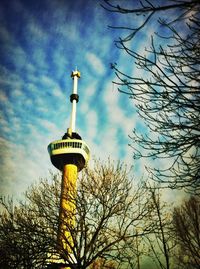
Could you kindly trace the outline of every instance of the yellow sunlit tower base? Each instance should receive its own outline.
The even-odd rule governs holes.
[[[72,110],[71,115],[70,126],[67,130],[67,133],[63,136],[61,140],[54,141],[48,145],[48,150],[51,160],[52,164],[63,173],[62,180],[61,188],[60,205],[59,220],[58,235],[58,246],[60,246],[70,255],[72,251],[70,250],[73,246],[73,239],[71,235],[70,231],[75,225],[76,203],[75,204],[76,194],[76,184],[78,172],[82,170],[86,166],[89,159],[90,152],[87,145],[75,131],[76,109],[76,105],[79,100],[79,97],[77,93],[78,79],[80,76],[80,72],[76,70],[72,72],[71,76],[73,79],[73,90],[71,95],[70,100],[72,104]],[[59,266],[59,262],[57,268],[69,268],[67,267]]]

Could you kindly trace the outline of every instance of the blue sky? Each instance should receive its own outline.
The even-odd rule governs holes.
[[[1,1],[0,6],[0,98],[1,121],[0,142],[1,157],[0,162],[0,193],[4,195],[8,194],[17,197],[26,190],[29,185],[41,178],[49,175],[49,170],[55,171],[48,156],[47,147],[49,143],[62,137],[69,125],[71,109],[70,97],[72,86],[71,71],[77,68],[81,73],[78,88],[80,99],[77,110],[76,130],[88,144],[91,150],[91,157],[99,158],[104,160],[110,157],[115,160],[121,160],[129,165],[133,165],[133,171],[136,177],[141,178],[144,170],[143,163],[136,163],[132,158],[132,148],[127,145],[131,142],[129,136],[133,129],[138,126],[142,128],[141,122],[137,117],[134,106],[128,96],[118,93],[117,88],[111,83],[115,76],[110,68],[110,63],[117,62],[125,72],[139,72],[126,54],[116,48],[114,42],[119,36],[119,32],[108,29],[107,25],[125,24],[129,22],[127,17],[109,13],[99,6],[102,1],[82,0],[73,1],[61,0],[45,0],[37,1],[17,0],[13,1]],[[135,50],[143,51],[146,40],[150,36],[151,28],[147,35],[140,35],[133,45]],[[156,30],[152,28],[152,33]]]
[[[1,158],[1,170],[0,179],[1,193],[18,197],[32,183],[36,181],[41,177],[48,176],[49,170],[55,170],[50,162],[46,146],[52,141],[61,138],[69,125],[71,106],[69,99],[72,87],[71,71],[77,67],[81,74],[78,89],[80,100],[78,104],[76,130],[91,148],[92,157],[104,159],[110,157],[116,160],[120,159],[130,165],[132,164],[131,148],[128,146],[129,140],[128,136],[136,123],[134,116],[134,109],[127,96],[120,95],[112,83],[114,75],[110,67],[111,62],[123,62],[126,58],[115,46],[113,42],[117,37],[117,32],[108,29],[107,25],[115,23],[117,18],[100,7],[100,1],[61,1],[51,0],[33,1],[18,0],[14,1],[1,1],[0,8],[0,92],[1,124],[0,140]]]

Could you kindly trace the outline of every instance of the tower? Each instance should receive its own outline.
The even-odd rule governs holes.
[[[59,245],[66,249],[69,254],[73,245],[73,239],[70,232],[70,227],[74,227],[75,223],[75,217],[76,205],[75,201],[76,191],[76,184],[78,172],[82,170],[86,166],[89,159],[90,152],[88,146],[82,139],[79,134],[75,132],[76,114],[76,108],[79,98],[77,91],[78,87],[78,80],[80,77],[80,72],[76,70],[72,72],[71,76],[73,80],[73,86],[72,93],[70,96],[70,100],[72,104],[72,108],[70,121],[70,125],[67,131],[64,135],[61,140],[57,140],[52,142],[48,145],[48,150],[52,164],[58,169],[62,172],[62,182],[61,186],[60,207],[59,217],[58,238],[58,245]]]

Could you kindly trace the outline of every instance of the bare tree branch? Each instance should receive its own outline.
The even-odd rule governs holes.
[[[139,225],[144,228],[139,235],[144,235],[150,233],[153,227],[145,224],[148,217],[152,209],[149,205],[149,196],[146,190],[141,186],[133,188],[131,179],[129,179],[127,170],[125,166],[119,163],[115,165],[110,161],[106,164],[101,164],[97,162],[94,169],[85,169],[79,179],[76,194],[71,193],[67,193],[67,198],[76,208],[76,212],[66,210],[63,214],[63,224],[65,228],[62,232],[63,244],[58,244],[57,236],[59,221],[60,176],[52,175],[52,180],[50,184],[48,180],[41,180],[40,184],[31,187],[26,193],[26,201],[15,207],[13,213],[10,206],[5,202],[2,203],[5,209],[5,213],[1,215],[0,228],[0,253],[3,253],[4,257],[0,264],[0,267],[4,265],[10,268],[42,268],[48,264],[55,263],[64,265],[71,268],[87,268],[102,257],[107,263],[114,261],[118,268],[122,268],[124,263],[128,263],[128,258],[131,259],[133,253],[123,255],[122,249],[127,249],[131,246],[134,250],[135,243],[134,239],[137,235],[135,227]],[[70,224],[70,219],[76,219],[75,224]]]
[[[113,12],[117,11],[126,14],[130,13],[141,18],[145,14],[148,16],[154,12],[152,19],[163,27],[162,29],[167,30],[167,35],[157,33],[151,38],[151,42],[142,55],[133,49],[132,50],[131,42],[135,34],[144,30],[144,26],[148,28],[149,23],[144,16],[141,26],[126,28],[132,33],[127,35],[128,39],[124,38],[120,38],[117,42],[117,47],[123,50],[129,55],[132,62],[142,73],[137,76],[127,74],[120,69],[115,63],[110,66],[115,72],[117,79],[113,83],[119,87],[119,91],[128,95],[134,103],[138,113],[139,117],[143,119],[144,128],[143,132],[139,132],[136,128],[131,136],[133,152],[134,158],[150,158],[154,160],[166,160],[163,168],[154,166],[148,168],[154,180],[162,182],[172,188],[184,188],[188,191],[195,192],[200,192],[200,142],[199,138],[200,134],[200,72],[199,68],[200,60],[200,49],[199,45],[200,39],[200,5],[199,1],[177,1],[173,0],[159,5],[153,1],[142,1],[141,7],[131,8],[127,9],[117,5],[112,5],[110,1],[105,1],[109,6]],[[162,19],[159,18],[159,12],[163,10],[167,11]],[[169,16],[169,10],[173,11],[173,17]],[[179,32],[180,22],[184,30]]]

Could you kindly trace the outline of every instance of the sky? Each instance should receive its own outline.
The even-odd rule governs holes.
[[[81,77],[78,82],[78,93],[80,99],[77,108],[76,131],[89,146],[91,151],[91,160],[95,158],[105,160],[109,157],[114,160],[120,160],[132,167],[135,177],[142,178],[144,170],[144,164],[132,160],[132,148],[128,145],[132,142],[129,136],[134,128],[143,128],[141,122],[129,97],[118,92],[116,86],[111,82],[116,79],[113,71],[110,67],[110,63],[118,63],[124,71],[138,72],[127,56],[123,51],[116,48],[114,41],[119,38],[119,32],[108,28],[108,25],[124,24],[128,22],[127,17],[107,12],[99,5],[103,1],[81,0],[72,1],[62,0],[16,0],[14,1],[1,1],[0,6],[0,111],[1,115],[0,144],[0,194],[12,196],[18,198],[31,185],[43,177],[49,177],[49,171],[57,172],[51,163],[47,150],[48,144],[55,140],[61,139],[70,123],[71,104],[69,98],[72,88],[73,82],[70,76],[72,71],[78,69],[81,73]],[[134,49],[141,52],[150,33],[149,32],[138,37],[134,44]],[[152,32],[156,30],[152,28]]]
[[[51,0],[33,1],[17,0],[15,1],[1,1],[0,8],[0,97],[1,120],[0,141],[1,158],[0,163],[0,182],[1,194],[18,197],[34,182],[49,175],[49,170],[56,171],[52,165],[47,151],[47,147],[49,143],[62,137],[69,125],[70,121],[71,105],[69,98],[72,88],[73,82],[70,76],[72,71],[77,68],[81,73],[81,77],[78,82],[78,92],[80,99],[77,108],[76,130],[90,147],[92,158],[121,160],[132,166],[131,148],[127,145],[130,141],[128,136],[136,123],[134,119],[134,109],[127,96],[120,95],[112,82],[114,75],[109,63],[123,61],[124,56],[115,46],[113,41],[117,38],[117,32],[108,29],[108,25],[115,23],[117,17],[105,11],[100,5],[100,1],[81,1]]]

